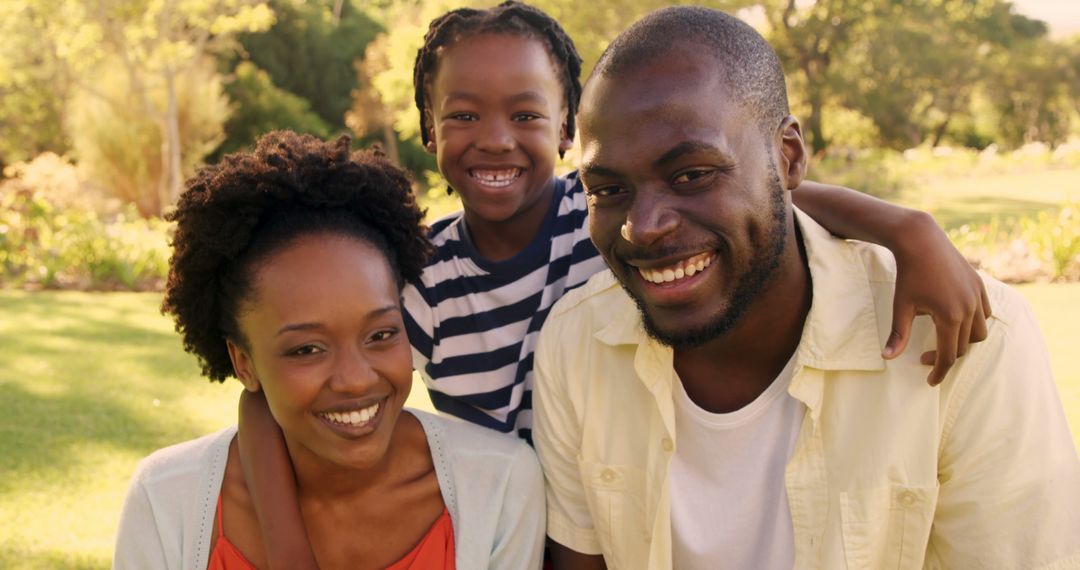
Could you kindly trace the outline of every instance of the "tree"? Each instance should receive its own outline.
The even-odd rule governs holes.
[[[181,191],[184,150],[181,143],[178,91],[190,72],[209,54],[228,48],[236,34],[264,29],[273,22],[273,13],[266,5],[255,0],[66,0],[22,0],[41,23],[40,34],[70,75],[79,91],[90,94],[113,107],[118,114],[129,111],[128,105],[135,104],[141,113],[152,118],[160,134],[162,170],[157,182],[158,202],[162,208],[174,201]],[[121,97],[103,88],[96,75],[105,63],[117,63],[126,74],[127,93]]]

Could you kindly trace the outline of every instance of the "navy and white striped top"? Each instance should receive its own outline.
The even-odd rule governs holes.
[[[503,432],[514,432],[531,442],[532,408],[531,402],[533,354],[539,331],[552,305],[566,292],[584,283],[594,274],[607,268],[588,236],[586,196],[575,174],[557,180],[552,206],[536,236],[524,250],[509,260],[494,262],[482,258],[467,233],[461,212],[434,222],[430,236],[437,251],[425,267],[419,284],[408,284],[403,293],[406,329],[413,348],[413,363],[427,384],[432,402],[439,411]]]

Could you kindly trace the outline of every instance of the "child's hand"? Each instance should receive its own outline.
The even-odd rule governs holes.
[[[991,308],[983,282],[973,268],[954,247],[947,236],[928,214],[915,212],[904,236],[893,250],[898,270],[891,333],[882,354],[885,359],[894,358],[903,352],[909,339],[912,322],[916,315],[929,314],[936,326],[937,349],[921,354],[921,363],[934,366],[926,380],[932,386],[939,384],[958,357],[966,353],[970,344],[984,340],[987,335],[986,320],[991,316]]]

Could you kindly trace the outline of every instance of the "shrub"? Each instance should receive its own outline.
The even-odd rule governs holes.
[[[1016,283],[1051,280],[1066,281],[1080,281],[1080,200],[1072,200],[1057,211],[1041,212],[1032,217],[1005,219],[995,218],[989,223],[974,227],[965,225],[948,233],[959,250],[976,266],[1003,281]]]
[[[53,156],[38,159],[28,165],[17,165],[8,172],[15,177],[0,184],[0,284],[36,288],[68,288],[106,290],[143,290],[160,288],[167,271],[169,225],[158,219],[142,219],[131,204],[111,214],[104,214],[90,205],[85,196],[90,193],[72,165]],[[46,169],[52,169],[52,176],[46,175]]]

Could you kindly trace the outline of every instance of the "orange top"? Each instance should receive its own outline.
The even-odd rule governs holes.
[[[443,512],[416,546],[402,558],[389,566],[386,570],[455,570],[455,551],[452,521],[445,506]],[[208,570],[257,570],[223,533],[223,522],[222,499],[219,493],[217,511],[219,524],[217,541],[210,554]]]

